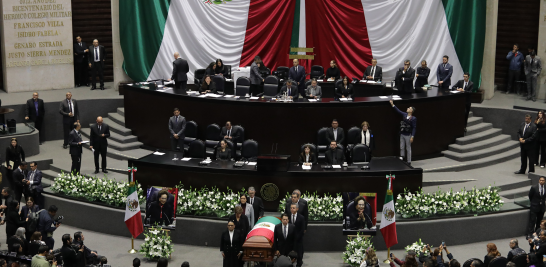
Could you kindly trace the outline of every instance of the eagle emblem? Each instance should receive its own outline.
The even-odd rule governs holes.
[[[395,215],[395,214],[394,210],[391,209],[387,207],[386,206],[383,210],[383,214],[385,219],[389,221],[392,221]]]
[[[138,210],[139,206],[139,202],[137,200],[131,199],[127,199],[126,204],[127,208],[132,212],[136,212]]]

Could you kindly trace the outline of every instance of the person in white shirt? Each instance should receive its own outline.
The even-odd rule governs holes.
[[[239,258],[242,254],[242,247],[243,241],[241,240],[241,236],[240,231],[235,229],[235,224],[233,221],[229,221],[227,226],[227,230],[222,234],[220,250],[223,258],[223,267],[239,267],[241,264]]]

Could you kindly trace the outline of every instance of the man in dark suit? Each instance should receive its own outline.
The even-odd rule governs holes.
[[[101,163],[103,173],[109,173],[106,169],[107,164],[106,163],[106,158],[108,142],[107,140],[110,136],[109,126],[103,122],[103,117],[99,116],[96,121],[96,124],[90,127],[91,128],[90,139],[90,149],[94,150],[95,174],[99,173],[99,154],[102,159],[102,165]]]
[[[397,88],[400,94],[409,94],[413,93],[414,88],[413,85],[414,85],[415,71],[411,66],[410,60],[405,60],[404,62],[404,66],[402,67],[397,71],[395,79]]]
[[[546,189],[545,182],[546,184],[546,177],[539,177],[539,185],[533,185],[530,189],[529,194],[528,192],[528,197],[530,201],[530,212],[528,228],[527,234],[530,236],[540,227],[540,224],[543,219],[545,211]]]
[[[89,53],[88,60],[92,75],[91,76],[92,86],[91,90],[96,89],[96,76],[98,72],[100,83],[100,89],[104,91],[104,64],[106,56],[106,52],[104,46],[100,45],[98,40],[94,38],[93,42],[93,46],[89,46]]]
[[[87,53],[90,51],[85,42],[82,42],[81,36],[76,36],[76,42],[73,46],[74,54],[75,79],[76,87],[88,85],[88,64]]]
[[[186,60],[182,59],[177,51],[174,54],[173,70],[172,75],[169,81],[173,80],[175,84],[174,85],[174,89],[186,91],[187,79],[187,72],[189,72],[189,66]]]
[[[60,102],[59,112],[63,117],[63,127],[64,139],[63,148],[67,148],[68,144],[68,140],[69,134],[73,129],[75,121],[79,123],[79,110],[77,105],[76,100],[72,99],[72,95],[71,92],[66,92],[66,99]]]
[[[275,226],[274,231],[274,241],[273,248],[276,256],[282,256],[280,255],[286,256],[294,249],[295,241],[295,225],[289,223],[289,215],[284,212],[281,216],[282,223]]]
[[[344,163],[345,159],[344,154],[342,149],[338,149],[337,144],[337,142],[332,140],[330,143],[330,148],[329,150],[325,152],[326,162],[330,165],[341,165]]]
[[[39,96],[37,92],[34,92],[32,99],[27,100],[25,112],[25,120],[29,120],[35,123],[35,127],[39,132],[39,140],[41,146],[44,140],[43,121],[45,112],[44,104],[43,100],[38,98]]]
[[[303,242],[303,238],[305,234],[305,219],[302,215],[298,213],[298,204],[293,202],[290,206],[290,212],[289,222],[295,226],[294,235],[295,240],[294,241],[294,250],[298,253],[297,265],[295,266],[299,267],[303,264],[302,260],[304,252]]]
[[[25,194],[25,199],[29,196],[27,191],[25,189],[26,186],[28,181],[27,178],[27,163],[24,161],[22,161],[17,169],[14,170],[12,175],[14,183],[13,188],[15,196],[15,201],[20,201],[23,193]]]
[[[463,76],[463,80],[460,80],[451,88],[458,91],[468,93],[466,94],[465,115],[465,133],[466,131],[466,127],[469,114],[471,106],[471,97],[470,93],[473,92],[473,82],[469,80],[469,73],[465,72]]]
[[[439,87],[444,89],[448,89],[451,84],[451,78],[453,71],[453,67],[452,65],[448,63],[449,58],[446,54],[443,58],[443,62],[437,66],[437,79]]]
[[[27,185],[28,195],[33,196],[34,199],[36,204],[40,207],[44,207],[43,204],[42,194],[43,190],[42,181],[42,172],[38,169],[38,165],[35,161],[30,163],[30,170],[27,175],[28,179],[27,183],[25,184]]]
[[[296,82],[293,81],[289,79],[289,80],[286,81],[286,85],[282,87],[280,91],[279,96],[281,96],[286,92],[288,96],[294,99],[298,99],[299,95],[299,93],[297,88],[295,85]]]
[[[299,65],[299,60],[297,59],[293,59],[293,67],[290,68],[289,73],[289,79],[293,80],[298,89],[300,95],[305,96],[305,80],[306,76],[305,69],[304,67]]]
[[[521,165],[520,170],[516,171],[515,174],[525,174],[527,166],[527,159],[529,159],[529,173],[534,173],[534,166],[535,148],[534,146],[537,133],[537,129],[536,125],[532,122],[530,114],[525,114],[525,122],[521,124],[520,128],[518,132],[518,136],[520,144],[521,154]]]
[[[263,217],[264,213],[264,206],[263,202],[261,198],[256,196],[255,195],[256,192],[254,187],[250,186],[248,190],[249,197],[247,202],[251,204],[253,206],[254,214],[254,224],[256,224],[256,223],[260,217]]]
[[[76,122],[73,126],[74,129],[70,132],[68,142],[70,146],[70,150],[69,152],[70,154],[72,159],[72,163],[70,171],[75,173],[74,174],[80,173],[82,153],[82,140],[80,131],[81,127],[80,123]]]
[[[169,127],[171,142],[171,148],[173,151],[177,151],[177,147],[179,147],[183,157],[184,149],[184,139],[185,137],[184,132],[186,125],[186,121],[184,117],[180,116],[180,112],[178,108],[174,108],[174,116],[170,117],[169,122]]]
[[[240,135],[238,129],[232,127],[231,122],[229,121],[227,121],[224,127],[222,127],[220,135],[220,140],[224,139],[232,141],[234,144],[234,146],[239,139]]]
[[[292,203],[298,204],[298,214],[301,214],[305,220],[305,225],[304,232],[306,231],[308,223],[308,207],[307,202],[305,199],[301,198],[301,192],[297,189],[296,189],[291,193],[291,198],[287,201],[285,209],[285,213],[290,214],[291,212],[290,207]]]
[[[367,67],[363,75],[363,80],[381,81],[382,79],[382,67],[378,66],[377,65],[377,61],[374,57],[372,60],[372,65]]]
[[[334,141],[335,141],[340,144],[343,144],[345,136],[344,137],[344,132],[343,128],[337,126],[339,125],[337,119],[334,119],[332,122],[332,127],[328,128],[327,131],[327,135],[326,137],[329,142]]]

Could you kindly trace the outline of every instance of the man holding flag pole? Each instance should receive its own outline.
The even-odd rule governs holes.
[[[382,217],[380,226],[380,230],[385,241],[388,251],[387,260],[383,261],[386,263],[389,263],[390,253],[390,247],[398,243],[397,238],[395,220],[395,215],[396,215],[394,202],[393,191],[393,185],[391,181],[395,179],[395,175],[386,175],[386,179],[388,180],[387,194],[386,195],[385,200],[382,211]]]
[[[143,226],[138,195],[137,187],[135,183],[134,174],[138,169],[134,167],[128,167],[129,177],[129,186],[127,194],[126,206],[125,217],[125,223],[132,235],[132,249],[128,251],[133,254],[138,252],[134,249],[134,238],[138,237],[143,231]]]

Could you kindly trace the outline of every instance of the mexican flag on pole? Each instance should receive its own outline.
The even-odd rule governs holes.
[[[138,237],[143,231],[142,217],[141,214],[137,187],[134,181],[134,172],[136,172],[136,168],[129,167],[130,177],[130,185],[128,189],[126,203],[126,208],[124,221],[128,228],[134,238]]]
[[[392,181],[396,177],[393,175],[387,175],[388,183],[388,187],[386,196],[382,211],[382,217],[380,226],[380,230],[384,238],[387,248],[389,248],[398,243],[397,238],[395,220],[395,207],[393,199],[393,190]]]

